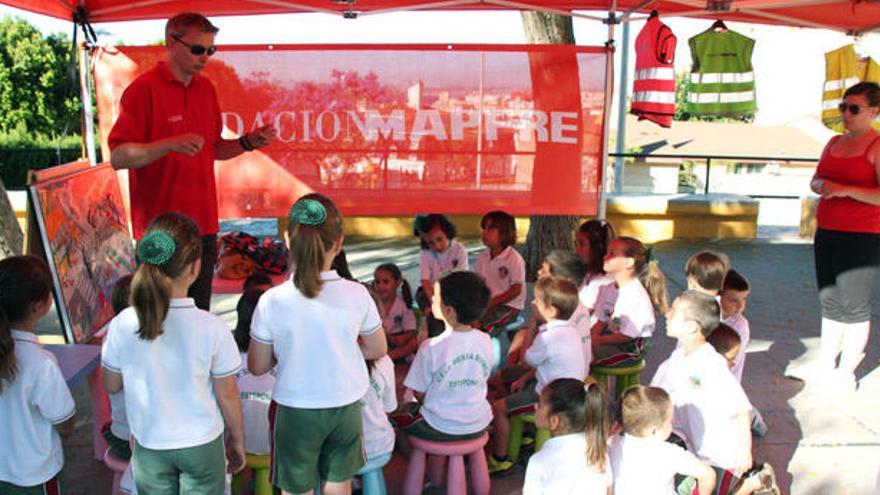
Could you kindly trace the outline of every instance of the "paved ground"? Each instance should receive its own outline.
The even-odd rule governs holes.
[[[706,247],[725,252],[731,257],[734,267],[749,278],[753,288],[746,314],[751,323],[752,339],[745,368],[744,385],[754,405],[762,411],[770,429],[768,436],[755,442],[755,456],[775,465],[784,492],[798,495],[815,494],[879,494],[880,438],[880,344],[874,330],[869,346],[870,351],[859,371],[861,387],[855,396],[843,399],[826,390],[812,390],[782,376],[785,367],[815,353],[818,345],[819,313],[815,288],[811,245],[795,239],[791,228],[769,226],[761,231],[776,240],[695,242],[680,240],[658,243],[656,253],[667,276],[671,295],[678,293],[684,286],[683,267],[688,255]],[[91,459],[89,404],[87,390],[80,386],[75,392],[80,414],[76,434],[65,442],[67,462],[64,473],[71,494],[105,494],[110,492],[110,474],[103,465]],[[385,261],[394,261],[404,268],[409,279],[416,280],[417,247],[413,240],[353,241],[347,249],[355,276],[368,278],[373,267]],[[660,362],[670,353],[673,343],[665,335],[661,321],[642,378],[647,383]],[[524,468],[520,467],[509,477],[493,480],[493,494],[520,494]],[[405,460],[396,456],[385,470],[390,494],[399,493],[405,469]],[[234,321],[235,296],[215,296],[212,309],[230,322]],[[880,298],[875,297],[874,314],[880,314]],[[472,240],[467,247],[479,249]]]

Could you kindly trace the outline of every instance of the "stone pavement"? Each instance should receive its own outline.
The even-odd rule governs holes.
[[[880,353],[875,320],[867,357],[859,370],[860,388],[854,396],[841,397],[828,390],[813,390],[782,376],[790,362],[798,362],[817,352],[820,318],[814,278],[812,247],[790,235],[790,228],[774,232],[779,241],[701,241],[675,240],[656,244],[656,254],[666,275],[671,297],[681,291],[685,285],[683,271],[685,260],[694,252],[707,248],[725,252],[729,255],[735,268],[750,280],[752,289],[746,314],[751,324],[752,338],[745,367],[744,386],[753,404],[761,410],[770,429],[768,436],[754,442],[754,456],[775,465],[784,492],[799,495],[839,494],[878,495],[880,456],[880,374],[878,370]],[[107,469],[91,458],[89,401],[86,389],[82,385],[75,392],[80,417],[75,434],[65,442],[66,463],[64,474],[70,494],[105,494],[110,492],[110,476]],[[413,239],[351,240],[347,241],[347,252],[355,277],[369,279],[373,267],[388,260],[399,264],[410,281],[417,283],[418,246]],[[658,365],[671,351],[675,342],[667,339],[661,317],[642,380],[647,383]],[[493,494],[519,494],[525,469],[521,465],[510,476],[493,479]],[[390,494],[399,493],[405,471],[405,459],[397,455],[385,470]],[[235,296],[214,296],[212,310],[233,324],[235,319]],[[476,240],[465,243],[473,253],[481,247]],[[874,297],[874,314],[880,314],[880,298]],[[435,489],[429,493],[444,493]]]

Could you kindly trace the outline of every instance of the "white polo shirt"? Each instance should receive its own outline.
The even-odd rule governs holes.
[[[387,415],[397,409],[394,365],[392,360],[386,355],[375,361],[373,370],[370,372],[369,387],[361,402],[361,410],[363,425],[364,452],[368,460],[392,451],[395,443],[395,433]]]
[[[486,398],[487,384],[493,365],[493,349],[490,336],[479,330],[460,332],[447,328],[442,334],[422,342],[404,382],[405,386],[417,392],[426,393],[420,412],[429,425],[443,433],[458,435],[473,433],[485,429],[492,420],[491,406]]]
[[[611,466],[606,456],[604,472],[600,472],[595,468],[588,465],[586,455],[587,447],[585,434],[582,432],[553,437],[546,441],[539,451],[530,458],[526,470],[522,495],[563,495],[606,494],[613,481]]]
[[[723,322],[735,330],[740,337],[741,341],[740,346],[735,359],[734,365],[731,371],[741,384],[744,367],[744,363],[746,358],[746,349],[750,340],[750,327],[747,319],[741,314],[724,319]]]
[[[443,275],[449,272],[456,271],[464,271],[468,270],[468,255],[466,250],[460,242],[451,239],[447,248],[443,253],[439,253],[430,249],[422,249],[420,255],[420,264],[421,280],[428,280],[433,285]]]
[[[416,329],[416,321],[415,316],[411,308],[407,307],[402,297],[399,294],[394,301],[390,309],[386,311],[384,305],[380,301],[379,308],[383,328],[386,334],[396,334]]]
[[[14,352],[17,363],[17,372],[12,382],[4,381],[0,399],[0,474],[0,480],[21,486],[39,485],[51,479],[61,471],[64,461],[61,438],[53,426],[69,420],[75,413],[75,404],[54,356],[39,346],[36,336],[30,332],[12,330],[11,334],[14,341]]]
[[[693,476],[703,471],[702,464],[696,456],[678,445],[653,438],[645,438],[622,434],[611,438],[609,452],[614,478],[614,495],[675,495],[674,479],[676,474]]]
[[[322,288],[316,298],[307,298],[296,288],[291,279],[266,291],[260,299],[252,319],[251,338],[258,342],[272,345],[277,362],[277,380],[273,393],[273,400],[287,407],[313,409],[342,407],[359,401],[368,389],[368,373],[358,341],[358,336],[371,334],[381,329],[381,321],[373,298],[362,284],[341,278],[334,270],[321,272]]]
[[[584,279],[578,293],[580,302],[589,310],[594,310],[597,298],[600,291],[604,286],[615,283],[613,277],[603,274],[587,274]]]
[[[537,381],[536,391],[539,395],[544,387],[553,381],[560,378],[570,378],[583,381],[587,374],[585,359],[582,348],[581,339],[574,327],[570,326],[567,320],[554,320],[541,326],[532,344],[526,352],[524,359],[527,364],[535,368]]]
[[[224,423],[213,388],[212,379],[234,375],[241,368],[241,360],[233,336],[222,319],[208,312],[197,308],[191,298],[172,299],[163,327],[163,333],[151,341],[142,339],[137,335],[140,325],[134,308],[127,308],[111,321],[102,349],[102,364],[105,369],[122,374],[126,409],[131,432],[140,445],[153,450],[169,450],[203,445],[217,438],[224,431]]]
[[[744,433],[734,426],[736,415],[750,411],[752,407],[740,384],[729,370],[726,360],[706,342],[687,357],[683,346],[674,350],[669,359],[661,364],[651,382],[651,386],[659,386],[667,391],[675,408],[673,430],[685,439],[691,449],[701,459],[723,469],[734,470],[737,466],[737,451]]]
[[[601,288],[597,297],[594,316],[595,321],[608,322],[611,329],[633,339],[651,337],[655,326],[655,318],[654,309],[649,294],[638,280],[634,279],[622,287],[618,287],[613,283],[606,285]]]
[[[581,344],[587,369],[592,361],[591,320],[588,309],[580,302],[575,311],[568,320],[569,324],[577,331]]]
[[[485,280],[493,298],[509,290],[512,285],[522,284],[522,289],[516,297],[504,304],[519,310],[523,310],[526,297],[525,274],[525,261],[513,246],[509,246],[492,259],[489,248],[483,251],[477,256],[475,263],[475,272],[481,275]]]
[[[268,413],[272,398],[272,391],[276,382],[276,373],[274,369],[269,372],[259,376],[251,374],[244,366],[236,375],[236,380],[239,391],[243,422],[245,452],[260,455],[266,455],[270,454],[269,426]],[[247,363],[247,353],[241,353],[241,359],[243,363]]]

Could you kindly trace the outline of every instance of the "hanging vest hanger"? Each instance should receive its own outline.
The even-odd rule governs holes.
[[[659,14],[657,10],[652,10],[650,13],[649,18],[655,18],[659,17]]]
[[[710,30],[715,31],[719,31],[724,32],[728,31],[728,29],[724,22],[720,19],[718,19],[710,26]]]

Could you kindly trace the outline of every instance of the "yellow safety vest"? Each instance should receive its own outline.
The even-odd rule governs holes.
[[[848,44],[825,54],[826,62],[826,78],[823,91],[822,121],[825,126],[837,132],[844,132],[838,105],[842,102],[844,93],[848,88],[860,82],[873,82],[880,83],[880,64],[870,58],[860,62],[857,56],[853,44]],[[880,130],[880,120],[875,120],[873,127]]]

